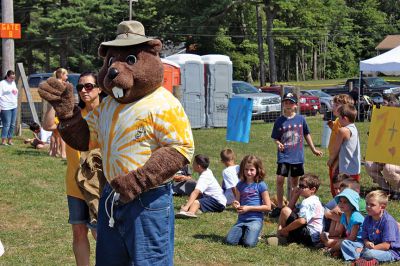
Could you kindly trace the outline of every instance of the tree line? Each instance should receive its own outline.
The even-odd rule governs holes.
[[[133,19],[141,21],[146,29],[146,35],[161,38],[168,49],[164,50],[163,55],[169,55],[174,48],[183,46],[188,53],[203,54],[226,54],[233,60],[234,78],[251,81],[263,79],[273,83],[277,81],[317,79],[327,79],[354,76],[357,72],[359,61],[376,55],[375,46],[388,34],[395,34],[399,31],[400,1],[394,0],[268,0],[261,1],[243,0],[217,0],[213,1],[197,0],[141,0],[133,5]],[[99,69],[102,63],[97,54],[99,43],[115,38],[116,26],[123,20],[129,20],[129,1],[125,0],[14,0],[14,22],[22,24],[22,40],[15,40],[16,61],[24,63],[27,73],[48,72],[60,66],[75,72]],[[259,77],[264,68],[266,73]]]

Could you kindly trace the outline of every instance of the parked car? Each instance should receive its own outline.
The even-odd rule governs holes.
[[[333,98],[332,96],[320,90],[302,90],[301,93],[301,95],[315,96],[319,97],[321,107],[320,108],[320,112],[321,114],[325,114],[327,111],[331,111],[332,110]]]
[[[53,73],[35,73],[37,74],[32,74],[28,76],[28,82],[29,86],[31,89],[36,88],[38,88],[40,83],[48,79],[48,78],[53,76]],[[72,83],[74,89],[74,93],[78,93],[76,91],[76,86],[78,83],[79,78],[80,74],[78,73],[69,73],[68,76],[68,80],[71,84]]]
[[[280,115],[281,111],[281,98],[274,94],[268,93],[264,93],[260,92],[257,88],[250,84],[246,82],[242,81],[232,81],[233,97],[240,97],[249,98],[253,99],[252,119],[262,119],[266,122],[274,120]]]
[[[299,99],[299,103],[300,111],[302,114],[311,115],[316,115],[320,110],[321,106],[319,98],[317,96],[309,95],[304,95],[300,94],[299,96],[298,94]],[[290,86],[286,85],[284,86],[278,85],[274,85],[272,86],[268,86],[260,87],[261,92],[266,92],[273,93],[279,95],[285,94],[289,92],[295,92],[296,90],[295,86]],[[282,87],[283,89],[283,94],[282,91]]]
[[[362,77],[362,86],[360,91],[361,95],[367,95],[371,97],[376,97],[391,93],[396,94],[400,94],[400,86],[397,84],[392,84],[385,81],[379,77]],[[339,94],[344,93],[346,94],[350,92],[350,83],[352,83],[353,89],[358,90],[360,81],[358,77],[356,78],[352,78],[347,80],[345,84],[342,86],[323,88],[321,90],[333,96]]]

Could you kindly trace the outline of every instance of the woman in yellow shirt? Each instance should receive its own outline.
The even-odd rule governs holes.
[[[90,249],[88,237],[89,215],[89,209],[80,190],[76,181],[75,177],[80,166],[80,152],[66,145],[67,166],[66,181],[66,190],[68,202],[69,214],[69,222],[72,226],[73,236],[73,249],[77,265],[89,265]],[[81,113],[83,117],[93,110],[99,105],[101,100],[100,97],[101,90],[97,84],[97,75],[91,72],[86,72],[81,74],[78,82],[77,89],[80,99]],[[53,130],[57,128],[57,124],[55,122],[55,112],[53,108],[49,108],[44,117],[43,126],[44,130]],[[91,227],[92,234],[96,238],[95,230]]]

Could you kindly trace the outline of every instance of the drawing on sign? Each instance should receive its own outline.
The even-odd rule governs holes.
[[[393,121],[393,125],[392,128],[387,129],[390,131],[391,131],[390,140],[391,142],[393,139],[393,137],[396,132],[397,134],[397,129],[395,127],[395,121]]]
[[[385,106],[380,108],[374,108],[370,127],[367,147],[366,158],[367,161],[392,164],[398,165],[400,161],[400,153],[396,153],[400,146],[399,128],[400,122],[400,108],[396,107],[387,107]]]
[[[375,141],[375,146],[379,145],[383,137],[387,122],[387,112],[384,113],[379,115],[378,118],[380,120],[384,119],[383,120],[383,123],[379,129],[379,133],[378,133],[376,138]]]
[[[388,152],[393,156],[395,156],[396,152],[396,147],[392,147],[388,149]]]

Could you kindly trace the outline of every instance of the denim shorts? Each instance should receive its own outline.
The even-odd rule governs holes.
[[[90,226],[89,225],[89,210],[87,205],[85,201],[81,199],[71,196],[67,195],[68,204],[69,212],[69,218],[68,222],[71,224],[85,224],[89,226],[87,227],[92,227]]]
[[[96,255],[96,266],[125,265],[137,265],[166,266],[173,265],[174,235],[174,213],[172,191],[172,187],[170,183],[155,188],[141,194],[132,201],[125,204],[113,200],[114,196],[114,192],[110,185],[107,183],[104,188],[100,199],[99,208],[97,230]]]

